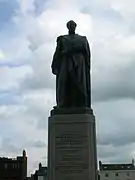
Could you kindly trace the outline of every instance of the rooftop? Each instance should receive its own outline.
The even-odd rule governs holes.
[[[113,170],[135,170],[134,161],[131,162],[133,163],[127,164],[104,164],[100,161],[99,160],[99,165],[100,171]]]
[[[0,161],[15,161],[20,160],[24,157],[26,157],[26,152],[27,151],[23,150],[22,156],[18,156],[15,158],[4,157],[0,157]]]

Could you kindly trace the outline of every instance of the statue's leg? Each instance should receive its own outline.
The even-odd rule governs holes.
[[[67,97],[67,90],[66,86],[67,84],[66,79],[62,76],[64,75],[60,74],[57,80],[57,94],[56,92],[57,96],[57,99],[56,97],[57,101],[57,105],[59,108],[63,108],[66,107],[67,101],[66,103],[67,99],[66,101]]]
[[[59,78],[57,74],[56,79],[56,102],[58,107],[59,103],[59,99],[58,86],[58,78]]]
[[[70,96],[70,101],[71,99],[70,103],[72,104],[69,104],[73,107],[87,107],[87,96],[85,83],[82,82],[80,83],[75,82],[71,80],[70,83],[71,83]]]

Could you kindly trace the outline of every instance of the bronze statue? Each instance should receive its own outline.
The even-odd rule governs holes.
[[[77,25],[74,21],[70,21],[67,23],[67,27],[69,31],[68,35],[59,36],[57,39],[57,45],[56,50],[53,57],[52,66],[52,73],[56,75],[56,94],[57,108],[77,108],[75,107],[91,108],[91,93],[90,72],[90,60],[91,56],[90,51],[89,44],[86,37],[75,34],[75,30]]]

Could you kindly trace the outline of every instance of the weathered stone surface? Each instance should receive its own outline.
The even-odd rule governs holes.
[[[97,171],[96,142],[95,121],[95,117],[91,114],[62,114],[58,115],[53,115],[49,118],[48,137],[48,180],[96,180],[97,178]]]

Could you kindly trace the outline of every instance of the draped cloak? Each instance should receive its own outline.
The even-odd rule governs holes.
[[[59,36],[57,39],[57,44],[52,63],[52,71],[56,76],[56,96],[57,106],[60,107],[68,108],[77,107],[91,107],[91,92],[90,71],[90,59],[91,57],[89,44],[86,37],[75,34],[73,35],[69,35]]]

